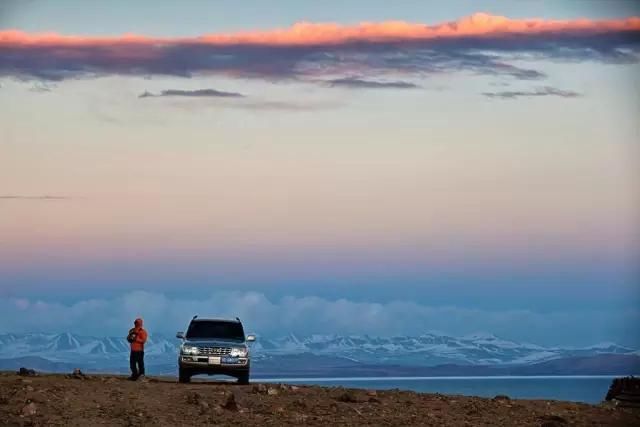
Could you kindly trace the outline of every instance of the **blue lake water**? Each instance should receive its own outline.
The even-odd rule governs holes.
[[[512,398],[529,399],[561,400],[591,403],[598,403],[603,401],[609,387],[614,376],[529,376],[525,377],[515,376],[511,377],[401,377],[359,378],[286,378],[254,379],[261,382],[277,382],[295,384],[303,384],[371,389],[397,389],[421,392],[489,397],[501,394]]]

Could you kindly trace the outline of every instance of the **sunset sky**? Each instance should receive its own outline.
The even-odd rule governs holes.
[[[608,341],[640,346],[640,235],[640,6],[632,1],[443,2],[387,1],[262,2],[258,1],[112,2],[11,0],[0,2],[0,332],[77,330],[93,334],[121,334],[136,315],[144,316],[150,329],[167,333],[178,331],[193,314],[241,316],[252,330],[268,334],[289,333],[418,334],[434,330],[457,335],[488,331],[507,338],[545,344],[585,345]]]

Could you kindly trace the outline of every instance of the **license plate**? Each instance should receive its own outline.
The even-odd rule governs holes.
[[[219,357],[209,357],[208,362],[210,364],[216,365],[220,365],[221,363],[221,358]]]

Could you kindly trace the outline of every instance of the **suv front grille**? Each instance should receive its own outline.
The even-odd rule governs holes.
[[[213,356],[221,355],[225,355],[230,354],[231,350],[231,348],[227,347],[199,347],[198,350],[198,354],[203,355],[215,355]]]

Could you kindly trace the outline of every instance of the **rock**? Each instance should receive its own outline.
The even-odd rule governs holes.
[[[640,401],[640,378],[632,376],[628,376],[630,377],[614,378],[612,382],[608,391],[605,398],[606,402],[614,399],[619,400],[626,400],[618,398],[621,395],[629,395],[635,397],[634,401]]]
[[[296,391],[300,390],[300,387],[293,385],[288,388],[292,391],[296,392]]]
[[[308,407],[304,400],[300,399],[297,399],[292,402],[292,406],[299,409],[307,409]]]
[[[373,397],[377,396],[377,391],[375,390],[368,390],[367,393],[368,396],[373,396]]]
[[[509,401],[511,400],[509,396],[503,395],[497,395],[491,400],[498,401]]]
[[[33,392],[35,390],[32,386],[28,385],[25,389],[27,392]]]
[[[73,371],[69,376],[68,374],[67,378],[78,379],[84,379],[89,378],[78,368],[77,368],[73,370]]]
[[[207,401],[202,400],[200,402],[199,400],[200,414],[205,414],[209,410],[210,406]]]
[[[541,423],[541,427],[556,427],[563,426],[569,424],[567,420],[564,418],[560,416],[556,415],[547,415],[540,418]]]
[[[257,384],[253,386],[252,391],[255,394],[266,394],[268,390],[266,385],[264,384]]]
[[[308,418],[308,415],[302,414],[295,414],[295,422],[301,424],[305,424]]]
[[[270,395],[274,396],[279,394],[278,389],[270,387],[267,391],[267,394]]]
[[[336,397],[336,400],[346,403],[357,403],[358,401],[354,394],[350,391],[344,391],[344,392]]]
[[[194,405],[198,405],[202,399],[201,400],[202,396],[199,393],[195,392],[191,392],[186,395],[185,398],[186,403]]]
[[[32,416],[36,415],[37,411],[37,407],[36,407],[35,403],[31,402],[22,408],[21,413],[24,416]]]
[[[226,394],[225,399],[223,404],[221,405],[223,409],[230,411],[236,411],[238,410],[238,406],[236,400],[234,392],[230,392]]]
[[[37,376],[37,372],[35,370],[22,367],[17,371],[17,375],[24,376]]]

